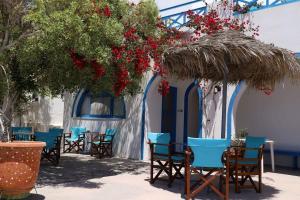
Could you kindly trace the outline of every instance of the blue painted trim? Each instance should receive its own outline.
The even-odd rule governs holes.
[[[114,103],[115,99],[114,96],[113,96],[107,92],[103,92],[99,93],[98,97],[107,97],[111,98],[110,103],[110,114],[98,114],[100,115],[95,114],[81,114],[81,110],[83,102],[86,97],[90,97],[91,98],[92,96],[88,90],[84,90],[79,98],[77,105],[76,106],[77,99],[81,91],[78,92],[74,101],[73,106],[72,117],[77,117],[83,119],[125,119],[126,117],[126,109],[125,102],[123,97],[119,97],[123,99],[122,100],[124,114],[122,115],[118,115],[114,114]],[[91,112],[91,105],[89,108],[89,113]]]
[[[201,138],[202,138],[202,130],[203,114],[203,98],[202,100],[203,93],[202,89],[199,87],[197,88],[198,96],[198,137]]]
[[[227,115],[227,120],[228,118],[227,125],[227,139],[231,139],[231,138],[232,132],[231,134],[232,128],[233,113],[233,109],[235,104],[236,98],[239,93],[242,86],[244,82],[245,81],[240,81],[236,87],[230,99]]]
[[[198,82],[196,81],[194,81],[194,82],[190,84],[186,90],[184,98],[184,127],[183,131],[184,135],[184,144],[187,144],[188,130],[188,109],[189,105],[188,101],[189,99],[189,95],[192,89],[196,86],[197,86]],[[199,117],[201,114],[201,119],[200,117],[199,120],[198,125],[199,123],[198,131],[198,135],[202,137],[202,103],[202,90],[201,93],[201,100],[200,97],[199,95],[199,102],[201,101],[201,107],[200,109],[201,113],[199,112]],[[201,131],[201,132],[199,131],[200,129]],[[198,93],[200,96],[199,92]]]
[[[165,8],[160,10],[160,12],[162,12],[178,8],[188,5],[201,2],[202,1],[203,3],[203,0],[195,0],[190,2],[189,2],[181,4],[180,4],[173,6]]]
[[[77,104],[75,112],[75,117],[80,117],[81,113],[79,112],[81,112],[81,108],[85,98],[88,94],[88,92],[89,91],[85,90],[80,97],[80,98]]]
[[[248,13],[250,12],[254,12],[262,10],[271,8],[284,5],[292,3],[299,2],[300,0],[285,0],[287,1],[283,2],[278,3],[278,0],[277,2],[271,2],[273,3],[269,4],[269,1],[266,1],[267,4],[262,6],[258,8],[253,8],[248,11]],[[234,15],[238,15],[240,14],[236,14]],[[237,2],[242,1],[240,0]],[[250,1],[249,3],[251,3]],[[275,4],[277,3],[279,4]],[[236,4],[236,1],[235,2]]]
[[[170,86],[170,91],[168,95],[171,95],[174,100],[174,104],[172,106],[172,110],[171,117],[172,117],[176,118],[174,119],[175,123],[172,124],[172,128],[173,132],[169,132],[171,136],[171,142],[176,142],[177,128],[176,130],[177,114],[177,87],[174,87]],[[161,118],[161,132],[165,132],[166,133],[165,127],[163,121],[163,120],[165,113],[165,109],[164,99],[167,97],[163,96],[162,97],[162,101]]]
[[[169,27],[177,27],[177,28],[185,25],[186,22],[188,22],[186,15],[186,12],[180,12],[178,13],[162,17],[162,19],[166,24],[170,19],[171,23],[166,25]],[[262,6],[258,8],[252,8],[247,12],[253,12],[271,8],[279,6],[284,5],[291,3],[299,2],[300,0],[295,0],[275,1],[271,2],[268,0],[266,0]],[[178,8],[194,3],[198,2],[197,1],[193,1],[191,2],[190,2],[174,6],[168,8],[162,9],[159,11],[162,12]],[[246,4],[250,5],[258,1],[256,0],[249,1],[241,0],[235,0],[234,2],[235,4],[239,4],[240,1],[242,4]],[[203,11],[206,12],[207,12],[207,8],[206,6],[198,8],[192,10],[199,13],[198,14]],[[179,18],[180,19],[183,18],[183,23],[179,22]],[[177,15],[177,19],[172,19],[172,17],[176,17]],[[239,15],[239,13],[235,13],[234,15]]]
[[[145,119],[146,105],[147,95],[151,87],[151,86],[156,78],[157,76],[157,74],[155,74],[150,80],[147,85],[143,96],[142,105],[142,110],[141,127],[141,145],[140,149],[141,154],[140,157],[142,161],[144,157],[144,144],[145,128]]]
[[[105,115],[90,115],[86,114],[84,115],[80,115],[79,118],[82,119],[125,119],[125,116],[121,116]]]
[[[165,23],[169,23],[167,22],[171,21],[171,24],[167,24],[168,27],[180,27],[185,25],[189,20],[187,20],[188,18],[188,14],[187,16],[186,10],[185,12],[181,12],[174,14],[169,15],[162,17],[162,19],[164,22]],[[207,12],[207,7],[205,6],[203,7],[202,7],[191,10],[192,11],[197,12],[195,13],[199,14]],[[183,23],[178,21],[182,18],[183,19]],[[173,18],[173,17],[178,17],[174,19]]]
[[[75,105],[79,96],[79,95],[81,91],[80,89],[77,93],[73,102],[72,110],[71,115],[71,117],[75,116],[75,112],[74,114],[75,109]]]

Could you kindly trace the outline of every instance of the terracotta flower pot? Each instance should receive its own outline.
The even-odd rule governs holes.
[[[39,171],[41,155],[41,151],[46,144],[43,142],[21,142],[18,141],[9,143],[0,142],[0,192],[1,198],[8,199],[20,199],[28,196],[30,192],[33,188],[36,182]]]

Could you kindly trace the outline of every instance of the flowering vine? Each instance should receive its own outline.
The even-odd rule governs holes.
[[[77,15],[84,13],[83,19],[87,25],[95,23],[98,25],[91,28],[87,26],[84,31],[90,34],[91,41],[101,45],[101,52],[104,52],[105,58],[101,54],[96,51],[97,46],[89,47],[91,51],[89,54],[84,51],[86,48],[74,47],[70,48],[69,55],[75,68],[83,73],[89,73],[93,74],[89,85],[96,84],[101,84],[105,81],[110,83],[102,84],[106,86],[109,85],[111,90],[116,96],[135,93],[139,90],[139,86],[144,74],[150,70],[158,74],[162,77],[158,90],[162,95],[167,95],[170,87],[167,78],[168,73],[162,64],[162,55],[165,49],[171,46],[181,46],[198,40],[203,36],[226,30],[234,30],[244,32],[250,32],[254,37],[258,35],[258,27],[254,27],[249,20],[242,20],[233,16],[234,7],[230,8],[231,15],[225,17],[220,15],[218,9],[212,9],[204,15],[200,15],[192,11],[188,11],[187,14],[190,20],[187,25],[193,32],[192,36],[187,37],[188,33],[172,28],[168,28],[159,17],[155,16],[149,17],[152,9],[157,11],[157,7],[152,7],[154,1],[149,0],[145,0],[136,5],[118,1],[98,0],[90,0],[90,6],[91,12],[76,12]],[[93,30],[99,27],[101,35],[94,35]],[[122,5],[126,10],[127,16],[119,12]],[[228,6],[227,2],[223,1],[221,6]],[[148,10],[149,14],[145,14]]]

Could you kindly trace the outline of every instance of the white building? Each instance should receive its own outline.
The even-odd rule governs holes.
[[[63,126],[66,132],[73,126],[83,126],[92,131],[103,131],[107,128],[117,128],[118,132],[114,142],[114,151],[116,156],[138,159],[149,159],[149,148],[147,144],[147,131],[160,132],[169,131],[177,142],[184,142],[188,136],[220,138],[221,128],[221,92],[206,97],[204,109],[201,91],[193,80],[180,81],[170,77],[171,93],[166,97],[162,97],[157,90],[160,77],[153,76],[149,71],[143,85],[143,93],[122,99],[116,99],[104,93],[97,97],[92,97],[83,90],[74,95],[66,94],[64,100]],[[292,84],[290,80],[285,80],[277,85],[272,95],[268,96],[261,92],[247,87],[243,82],[235,86],[228,86],[227,122],[226,137],[233,137],[238,129],[247,128],[250,135],[264,136],[275,141],[275,149],[295,151],[300,151],[300,133],[299,129],[300,119],[300,107],[298,102],[300,98],[300,85]],[[276,45],[300,53],[300,29],[298,25],[300,17],[300,0],[273,1],[269,0],[267,5],[250,13],[253,22],[261,27],[259,39],[267,43],[272,43]],[[167,15],[172,14],[172,10],[179,12],[197,8],[194,3],[167,10]],[[275,164],[290,165],[293,157],[278,158]],[[185,19],[177,14],[178,22]],[[53,108],[59,107],[63,103],[57,103]],[[58,113],[54,118],[58,117],[63,118]]]

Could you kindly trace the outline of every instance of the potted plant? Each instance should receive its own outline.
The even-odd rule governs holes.
[[[245,139],[248,134],[247,129],[248,128],[242,128],[244,129],[239,129],[232,142],[232,146],[243,146],[244,144]]]
[[[0,199],[21,199],[27,197],[34,186],[36,182],[39,171],[41,155],[41,152],[46,143],[42,142],[21,142],[17,141],[15,142],[0,142],[0,190],[1,192]]]

